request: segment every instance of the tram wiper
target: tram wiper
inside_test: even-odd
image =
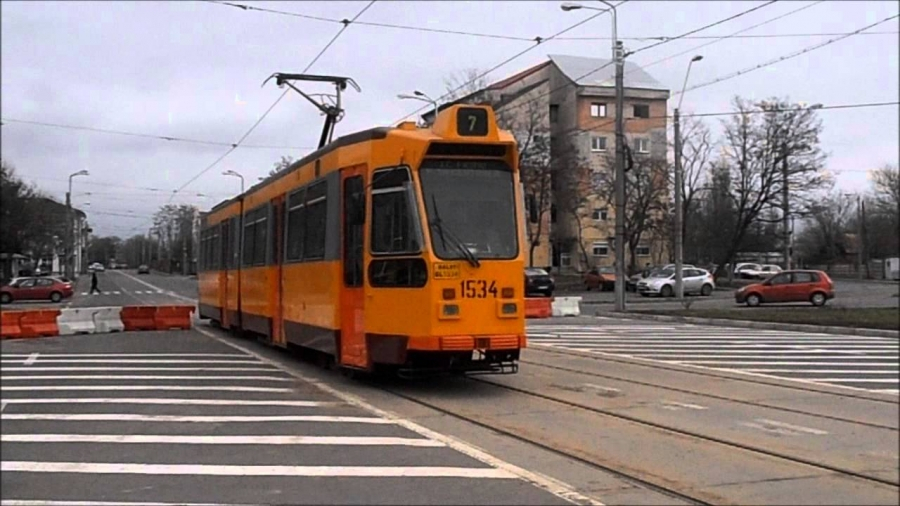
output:
[[[438,206],[434,194],[432,194],[432,199],[435,216],[434,220],[429,221],[429,225],[437,228],[440,237],[445,250],[447,246],[446,236],[450,238],[450,243],[458,249],[469,263],[476,268],[480,267],[480,263],[476,255],[467,248],[463,242],[444,225],[440,217]]]

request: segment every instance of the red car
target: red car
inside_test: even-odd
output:
[[[0,302],[7,304],[15,300],[43,300],[48,299],[54,302],[58,302],[73,295],[74,291],[72,283],[51,277],[24,277],[14,279],[10,284],[0,288]]]
[[[827,301],[835,296],[833,282],[825,272],[808,270],[793,270],[789,271],[783,271],[770,277],[763,282],[749,285],[740,289],[735,292],[735,302],[740,303],[745,303],[749,306],[754,307],[762,303],[803,302],[809,302],[816,306],[823,306]]]

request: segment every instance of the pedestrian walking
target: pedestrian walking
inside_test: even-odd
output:
[[[96,271],[94,271],[93,273],[92,271],[91,288],[90,293],[93,294],[95,290],[98,293],[102,293],[98,286],[98,277]]]

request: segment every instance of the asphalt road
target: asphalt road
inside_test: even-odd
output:
[[[897,338],[865,337],[709,326],[622,319],[592,317],[574,319],[558,318],[530,321],[528,327],[529,343],[607,355],[639,358],[661,363],[678,364],[762,376],[766,376],[873,391],[900,394],[900,357]]]
[[[90,293],[91,275],[81,275],[76,281],[74,295],[58,304],[47,301],[17,301],[8,305],[3,305],[3,309],[9,310],[49,308],[80,308],[137,305],[172,305],[195,304],[198,294],[197,281],[194,277],[170,275],[154,272],[150,274],[138,275],[135,270],[108,270],[98,273],[98,286],[100,293]]]
[[[836,297],[827,302],[827,307],[900,307],[900,284],[884,282],[834,279]],[[645,297],[633,292],[626,292],[626,305],[631,309],[638,311],[643,309],[650,310],[682,309],[682,304],[671,298]],[[582,307],[587,311],[592,312],[591,307],[595,308],[614,304],[615,298],[614,292],[586,291],[582,289],[559,290],[554,296],[582,296]],[[709,296],[690,295],[686,296],[694,308],[731,308],[736,306],[732,289],[718,289]],[[792,303],[799,307],[812,306],[808,303]]]
[[[2,473],[0,477],[3,505],[19,501],[99,501],[126,506],[130,503],[195,504],[564,504],[568,502],[520,478],[509,466],[472,457],[478,451],[451,443],[330,393],[259,358],[195,331],[149,332],[2,341]]]

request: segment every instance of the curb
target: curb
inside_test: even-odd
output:
[[[767,322],[760,322],[744,320],[716,319],[695,317],[659,315],[632,313],[621,313],[613,311],[597,310],[593,316],[618,318],[688,323],[706,325],[759,329],[846,335],[851,335],[871,337],[882,337],[900,339],[900,331],[876,329],[812,325],[804,324],[790,324]]]

